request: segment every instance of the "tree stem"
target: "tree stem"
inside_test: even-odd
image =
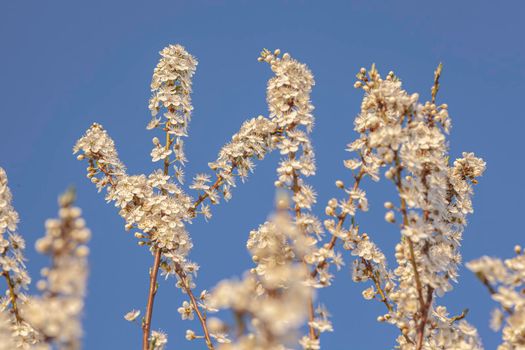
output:
[[[150,283],[148,297],[146,312],[142,327],[143,331],[143,335],[142,350],[149,350],[149,339],[151,327],[151,322],[153,311],[154,300],[157,290],[157,277],[161,259],[161,250],[156,247],[154,255],[154,261],[152,269],[150,271]]]
[[[17,301],[18,297],[15,291],[15,285],[11,278],[9,272],[5,271],[1,274],[3,274],[5,278],[8,285],[12,312],[15,316],[17,323],[21,323],[22,320],[18,309]]]

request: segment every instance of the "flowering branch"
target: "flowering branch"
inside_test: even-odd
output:
[[[276,145],[282,141],[282,135],[286,130],[276,124],[274,118],[269,119],[262,116],[244,122],[239,131],[232,136],[231,142],[223,146],[216,161],[209,163],[209,167],[216,173],[216,180],[211,186],[207,184],[210,181],[208,175],[198,174],[190,188],[202,191],[190,210],[193,217],[196,215],[197,209],[206,199],[210,199],[212,204],[217,204],[219,200],[218,191],[220,190],[225,200],[229,200],[231,197],[230,187],[235,186],[235,176],[239,176],[243,182],[247,176],[249,172],[253,171],[254,166],[251,159],[255,158],[259,159],[263,159],[267,153],[275,149]],[[202,206],[202,212],[206,218],[210,218],[211,214],[206,206]],[[292,124],[287,127],[287,130],[296,126]]]
[[[7,315],[2,315],[0,320],[6,324],[5,328],[8,328],[9,339],[0,339],[0,345],[4,340],[6,344],[16,344],[16,346],[29,346],[35,344],[40,341],[40,336],[36,330],[27,322],[21,310],[29,300],[22,290],[27,289],[31,280],[26,270],[24,253],[25,245],[25,240],[16,231],[19,220],[19,216],[12,204],[12,194],[8,186],[8,180],[7,175],[4,169],[0,166],[0,273],[5,279],[7,286],[6,297],[0,298],[0,315],[7,311]]]
[[[347,161],[350,168],[364,167],[373,180],[379,180],[378,172],[381,167],[391,166],[385,173],[385,178],[392,179],[399,194],[400,202],[399,212],[402,218],[401,241],[396,247],[396,259],[399,264],[392,279],[387,271],[384,257],[381,253],[375,260],[386,280],[384,290],[377,282],[377,274],[369,272],[369,265],[363,261],[357,263],[355,280],[371,279],[378,291],[371,287],[363,292],[364,298],[371,299],[378,292],[382,300],[389,299],[388,314],[377,319],[394,324],[401,330],[402,336],[398,340],[401,348],[418,350],[433,346],[437,338],[447,333],[451,339],[467,344],[479,344],[477,337],[463,331],[466,324],[462,319],[456,327],[443,306],[434,306],[435,294],[441,294],[451,289],[450,279],[455,280],[459,256],[459,242],[465,221],[464,215],[472,211],[470,198],[472,185],[485,169],[484,161],[465,152],[462,158],[455,161],[453,167],[449,166],[444,133],[448,133],[450,124],[447,105],[438,106],[434,104],[439,85],[441,66],[435,72],[431,103],[419,104],[417,94],[408,95],[401,87],[401,82],[392,72],[383,80],[373,65],[372,70],[360,69],[355,87],[365,90],[361,111],[355,122],[355,129],[361,136],[350,145],[349,149],[359,153],[361,159]],[[375,247],[359,243],[350,249],[362,259],[365,255],[376,254]],[[391,223],[396,222],[393,203],[386,202],[385,207],[389,210],[384,218]]]

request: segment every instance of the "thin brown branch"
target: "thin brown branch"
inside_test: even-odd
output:
[[[190,298],[190,301],[202,327],[204,334],[205,339],[208,349],[213,350],[214,348],[206,322],[206,315],[201,312],[197,301],[189,285],[186,273],[183,270],[181,266],[177,264],[176,267],[176,272],[181,280],[181,284],[183,289],[187,293]]]
[[[421,313],[422,313],[421,320],[418,327],[417,332],[418,340],[417,338],[416,350],[420,350],[423,348],[424,340],[425,328],[428,321],[428,315],[432,302],[434,289],[431,287],[427,287],[427,300],[423,309]]]
[[[477,278],[480,280],[487,289],[491,296],[497,293],[496,289],[491,284],[484,274],[480,272],[479,272],[477,273],[476,274]],[[511,308],[504,306],[501,307],[510,315],[512,315],[514,312]]]
[[[384,303],[387,308],[388,311],[391,312],[393,311],[393,308],[388,300],[386,296],[386,294],[381,285],[381,282],[379,272],[373,268],[372,264],[370,262],[363,258],[361,258],[361,260],[367,269],[369,279],[370,278],[371,278],[378,292],[381,297],[381,302]]]
[[[466,317],[469,311],[469,309],[467,308],[465,309],[464,309],[460,315],[453,316],[450,320],[450,324],[452,325],[453,323],[463,319]]]
[[[142,326],[143,334],[142,350],[149,350],[149,338],[151,327],[151,321],[153,313],[154,299],[157,292],[157,277],[160,265],[161,259],[161,249],[156,248],[154,254],[154,261],[153,266],[150,271],[150,280],[148,298],[145,317],[144,318]]]
[[[11,308],[12,311],[15,316],[17,323],[21,323],[22,319],[19,312],[17,301],[18,297],[15,291],[15,285],[8,271],[6,271],[2,272],[2,274],[5,278],[8,286],[10,298]]]
[[[104,164],[103,164],[99,162],[95,159],[98,169],[107,177],[108,181],[112,187],[115,187],[116,185],[115,181],[112,174],[109,171]],[[90,164],[93,168],[92,160],[90,158]]]
[[[205,192],[200,195],[199,196],[190,209],[190,213],[191,212],[194,217],[195,213],[198,207],[203,201],[209,197],[209,196],[208,192]],[[217,189],[222,183],[224,179],[221,175],[218,175],[216,180],[209,189],[208,191],[212,191]],[[236,167],[235,163],[230,170],[233,171]]]
[[[315,318],[315,314],[313,302],[312,295],[309,295],[308,300],[308,307],[309,325],[308,323],[309,331],[309,335],[310,339],[318,339],[320,335],[317,334],[314,327],[312,326],[311,322],[314,322]]]
[[[246,327],[244,319],[244,312],[240,311],[234,310],[234,316],[237,326],[237,338],[240,338],[244,333],[246,329]]]

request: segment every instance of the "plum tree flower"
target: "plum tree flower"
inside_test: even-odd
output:
[[[136,320],[140,314],[140,310],[132,310],[127,313],[126,313],[124,317],[126,320],[131,322]]]
[[[177,309],[183,320],[187,319],[192,320],[193,320],[194,316],[193,309],[192,305],[186,301],[184,301],[182,306]]]

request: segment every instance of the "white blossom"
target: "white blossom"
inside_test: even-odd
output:
[[[140,314],[140,310],[132,310],[127,313],[126,314],[124,317],[126,320],[131,322],[136,320]]]

